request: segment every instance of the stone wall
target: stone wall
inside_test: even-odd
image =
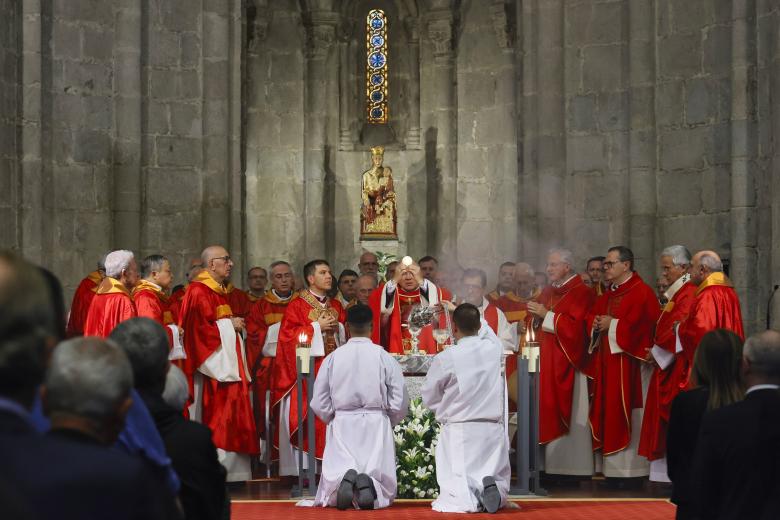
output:
[[[0,24],[0,220],[3,224],[0,228],[0,244],[13,247],[18,245],[19,226],[17,219],[17,178],[18,174],[16,113],[17,105],[18,67],[20,63],[19,48],[17,40],[20,35],[20,27],[22,15],[18,2],[11,0],[1,0],[0,10],[3,14]]]

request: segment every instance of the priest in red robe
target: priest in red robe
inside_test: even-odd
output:
[[[190,265],[185,274],[186,279],[186,283],[183,285],[176,286],[172,292],[169,299],[172,312],[178,318],[181,302],[186,291],[186,288],[193,278],[203,270],[201,258],[195,258],[191,260]]]
[[[744,332],[740,305],[738,297],[730,281],[723,271],[723,266],[720,258],[714,251],[701,251],[694,255],[691,265],[691,282],[697,286],[694,303],[687,317],[679,326],[679,334],[685,357],[692,363],[694,353],[702,338],[707,332],[720,328],[731,330],[744,339]]]
[[[171,307],[170,299],[167,294],[173,280],[173,276],[169,260],[161,255],[150,255],[141,262],[141,280],[135,288],[133,294],[138,316],[150,318],[163,326],[169,339],[170,353],[170,360],[179,360],[184,358],[184,354],[180,331],[178,327],[178,319]]]
[[[643,392],[640,368],[650,354],[653,344],[654,328],[661,311],[654,290],[647,285],[633,269],[634,258],[631,250],[623,245],[609,249],[604,265],[605,280],[611,287],[597,299],[587,319],[589,336],[597,335],[590,344],[595,348],[588,369],[594,378],[592,403],[589,416],[592,432],[594,450],[601,450],[603,457],[603,472],[606,477],[636,477],[649,475],[649,464],[645,458],[638,456],[637,449],[641,428]]]
[[[235,316],[246,319],[249,313],[251,302],[246,292],[234,286],[232,282],[228,281],[226,287],[228,303],[230,304]]]
[[[259,445],[250,400],[251,375],[246,364],[244,344],[240,333],[244,328],[244,320],[234,315],[227,297],[226,284],[233,266],[229,253],[222,246],[210,246],[202,252],[203,269],[191,282],[182,301],[179,323],[184,332],[184,346],[186,354],[184,369],[192,389],[193,403],[189,410],[190,418],[203,423],[211,429],[221,464],[227,468],[227,481],[242,481],[251,479],[250,456],[259,454]]]
[[[271,289],[261,298],[252,304],[246,321],[247,337],[247,360],[254,377],[253,389],[255,416],[258,432],[266,442],[265,431],[266,395],[269,390],[273,392],[272,375],[281,321],[288,305],[297,296],[293,289],[294,277],[290,263],[283,261],[275,261],[268,267],[271,274]],[[279,421],[271,413],[270,421],[275,425]],[[272,458],[276,459],[279,454],[274,454]]]
[[[344,342],[344,327],[345,313],[339,302],[326,296],[333,286],[333,277],[328,263],[324,260],[312,260],[304,266],[304,275],[308,288],[304,290],[288,305],[281,323],[275,362],[273,366],[274,396],[273,401],[280,424],[276,446],[279,450],[280,475],[298,475],[296,448],[308,451],[308,440],[304,437],[304,446],[297,446],[297,432],[299,427],[298,416],[299,406],[305,423],[308,412],[308,389],[304,386],[302,390],[303,402],[299,403],[297,395],[296,382],[297,377],[296,348],[302,338],[309,342],[311,355],[315,360],[315,376],[324,358]],[[325,424],[315,419],[315,457],[322,460],[325,443]]]
[[[90,305],[84,325],[84,336],[94,336],[106,338],[118,324],[137,315],[132,296],[132,291],[138,280],[138,269],[133,253],[126,250],[118,250],[108,254],[105,260],[106,276],[99,285]]]
[[[462,288],[465,302],[473,305],[480,311],[480,318],[486,322],[502,343],[505,354],[511,355],[517,352],[519,344],[515,325],[509,323],[504,314],[495,304],[490,302],[486,295],[487,277],[485,272],[481,269],[469,268],[464,270],[461,280],[459,284]]]
[[[691,262],[690,252],[683,245],[674,245],[664,249],[660,256],[661,270],[669,285],[664,294],[667,301],[663,308],[655,329],[654,345],[651,350],[652,360],[655,365],[648,388],[639,447],[639,454],[651,461],[650,479],[654,481],[669,482],[666,472],[666,435],[672,399],[680,392],[687,388],[690,364],[683,354],[678,342],[675,328],[677,323],[684,321],[691,309],[695,296],[696,286],[689,281],[690,277],[688,273]]]
[[[374,318],[372,342],[383,346],[389,353],[402,354],[411,348],[411,335],[406,327],[409,315],[414,306],[439,306],[443,302],[452,300],[448,291],[438,287],[431,280],[423,278],[421,268],[406,256],[407,264],[402,263],[397,266],[393,280],[381,285],[370,295],[369,302]],[[428,325],[423,328],[419,336],[419,351],[431,354],[437,353],[437,345],[432,334],[432,326]],[[446,321],[444,316],[439,315],[439,327],[446,327]]]
[[[81,281],[74,294],[68,318],[66,329],[66,337],[70,338],[83,335],[87,313],[92,300],[101,282],[105,276],[105,256],[97,263],[97,269],[89,274]]]
[[[502,296],[513,293],[515,286],[514,276],[515,268],[515,262],[505,262],[500,265],[498,275],[498,282],[495,290],[492,291],[486,295],[487,299],[492,303],[496,303]]]
[[[540,421],[539,442],[545,445],[545,472],[552,474],[575,475],[592,475],[594,471],[590,430],[588,423],[588,382],[583,370],[587,357],[586,319],[596,298],[593,291],[583,283],[576,271],[572,252],[566,249],[552,249],[548,255],[546,271],[550,283],[534,301],[528,303],[528,310],[536,319],[535,337],[540,345]]]

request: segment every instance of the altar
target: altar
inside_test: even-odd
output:
[[[410,400],[421,397],[421,391],[425,378],[435,355],[421,354],[394,355],[394,357],[402,367],[405,383]]]

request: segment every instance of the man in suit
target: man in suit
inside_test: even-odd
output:
[[[141,462],[102,445],[96,437],[84,432],[43,437],[36,433],[29,412],[45,373],[48,351],[54,347],[57,335],[56,314],[46,285],[39,271],[27,262],[9,253],[0,252],[0,461],[0,477],[5,491],[35,518],[79,519],[84,520],[108,518],[143,519],[169,518],[159,492],[152,487],[153,481]],[[116,374],[116,370],[96,371],[94,362],[84,370],[75,370],[71,379],[84,384],[70,387],[70,393],[62,394],[56,384],[47,393],[55,396],[54,409],[62,408],[56,401],[89,407],[89,418],[60,414],[56,422],[58,432],[80,424],[90,424],[104,441],[120,426],[120,411],[129,390],[107,378]],[[58,361],[63,355],[56,353],[52,373],[62,374],[64,368],[75,368],[79,363],[64,365]],[[107,415],[101,415],[107,402],[116,405]]]
[[[723,520],[765,517],[780,477],[780,345],[780,332],[769,330],[752,336],[745,342],[741,369],[747,395],[743,401],[715,410],[705,415],[701,427],[694,468],[694,481],[699,483],[695,491],[695,502],[701,519]]]
[[[211,431],[207,426],[185,419],[181,412],[167,404],[162,397],[170,364],[168,360],[168,340],[165,330],[156,322],[147,318],[134,318],[117,325],[110,337],[126,354],[132,367],[135,388],[151,414],[182,484],[180,496],[187,520],[201,519],[205,520],[221,518],[226,504],[225,471],[218,461],[216,448],[211,438]]]

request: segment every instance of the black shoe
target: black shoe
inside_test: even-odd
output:
[[[362,473],[357,475],[356,483],[357,491],[357,500],[359,509],[364,510],[370,510],[374,508],[374,502],[377,498],[377,494],[372,479],[366,474]]]
[[[351,507],[354,495],[354,489],[357,476],[356,470],[350,469],[345,474],[339,486],[337,494],[337,509],[341,510],[345,510]]]
[[[500,508],[501,502],[501,496],[497,487],[494,477],[490,476],[483,477],[483,482],[482,504],[487,513],[495,513]]]

